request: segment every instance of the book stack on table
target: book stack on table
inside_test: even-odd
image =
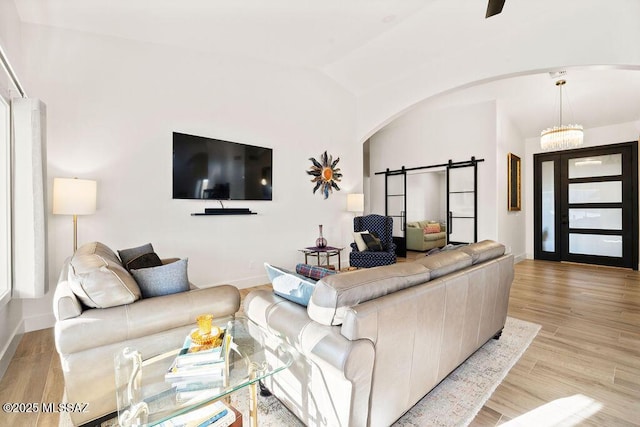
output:
[[[221,343],[225,342],[223,330],[215,345],[197,345],[191,338],[197,329],[187,336],[180,351],[165,374],[165,380],[175,386],[177,400],[190,403],[197,402],[204,399],[209,395],[218,393],[223,386],[225,364],[224,357],[224,347]],[[197,409],[174,417],[160,424],[159,427],[242,427],[242,414],[234,408],[220,400],[204,405]]]
[[[172,418],[160,424],[159,427],[224,427],[235,426],[237,410],[225,404],[221,401],[217,401],[192,411]]]
[[[220,389],[223,385],[225,364],[224,357],[223,346],[197,345],[192,342],[191,335],[187,335],[182,348],[165,374],[165,380],[173,385],[176,389],[178,400],[185,401],[198,396],[202,391],[214,392]]]

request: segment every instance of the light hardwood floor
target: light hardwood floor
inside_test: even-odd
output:
[[[574,420],[576,425],[599,426],[640,426],[640,273],[631,270],[529,260],[516,264],[516,273],[510,296],[509,316],[541,324],[542,329],[526,352],[497,389],[475,420],[474,425],[495,425],[525,414],[535,420],[525,425],[545,426],[560,425],[561,418]]]
[[[576,425],[599,426],[640,426],[640,273],[622,269],[526,260],[517,264],[510,299],[509,316],[541,324],[542,330],[474,420],[472,426],[494,426],[510,421],[532,426]],[[25,334],[0,385],[0,402],[58,402],[62,399],[63,383],[59,362],[53,343],[53,333],[50,328]],[[0,412],[0,426],[58,426],[58,417],[54,414],[9,415]],[[242,290],[243,297],[249,290]],[[536,417],[525,421],[525,417]]]

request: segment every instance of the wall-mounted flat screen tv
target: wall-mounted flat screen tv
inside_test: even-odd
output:
[[[173,199],[247,200],[272,200],[272,149],[198,136],[173,132]]]

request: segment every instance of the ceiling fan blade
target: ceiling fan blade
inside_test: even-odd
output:
[[[488,0],[488,4],[485,18],[489,18],[490,17],[498,14],[501,13],[505,2],[505,0]]]

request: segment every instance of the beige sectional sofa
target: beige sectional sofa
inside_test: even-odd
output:
[[[266,291],[253,291],[245,298],[244,309],[250,318],[262,325],[284,335],[299,352],[293,365],[267,381],[267,385],[282,402],[308,426],[388,426],[407,411],[452,371],[487,341],[500,335],[505,323],[510,289],[513,278],[513,256],[504,254],[504,245],[490,241],[484,241],[457,249],[419,258],[414,261],[327,276],[317,282],[307,308]]]
[[[73,412],[69,414],[75,425],[85,423],[116,411],[114,355],[126,347],[136,348],[142,352],[143,358],[175,348],[195,325],[196,315],[203,313],[212,313],[216,318],[235,314],[239,308],[240,298],[238,289],[229,285],[224,285],[201,289],[193,287],[187,291],[141,299],[141,292],[136,282],[113,251],[101,243],[94,242],[79,248],[72,258],[67,259],[62,269],[54,296],[53,307],[56,319],[55,330],[55,345],[60,357],[65,384],[66,401],[70,403],[88,403],[87,412]]]

